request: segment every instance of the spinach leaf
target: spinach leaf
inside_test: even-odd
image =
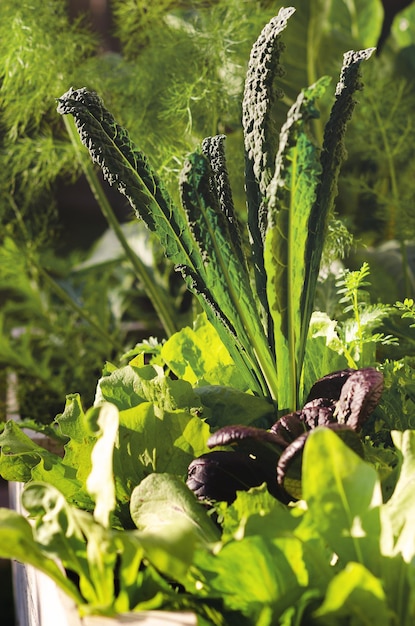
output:
[[[376,577],[361,563],[351,562],[335,576],[328,586],[326,595],[322,604],[314,614],[317,619],[330,620],[330,623],[340,623],[340,620],[346,616],[353,620],[357,619],[358,623],[375,623],[381,626],[390,626],[391,622],[388,613],[388,605],[385,590],[380,579]],[[363,622],[362,615],[366,616]]]
[[[380,517],[380,508],[382,501],[380,483],[375,469],[365,462],[341,441],[340,437],[327,428],[318,428],[310,433],[303,455],[303,477],[302,481],[303,495],[318,531],[343,562],[355,561],[360,563],[378,575],[380,570],[379,560],[380,552],[379,548],[381,524]]]
[[[131,497],[131,514],[137,528],[145,532],[155,531],[166,526],[172,527],[176,524],[186,524],[191,528],[198,538],[205,546],[217,542],[221,534],[208,515],[205,509],[196,499],[194,495],[178,477],[172,474],[162,473],[155,473],[146,477],[134,490]]]

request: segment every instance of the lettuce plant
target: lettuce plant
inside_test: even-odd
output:
[[[246,77],[242,116],[245,144],[245,184],[247,197],[250,258],[246,259],[243,238],[239,232],[226,166],[223,136],[207,137],[200,150],[190,155],[185,163],[180,180],[182,206],[176,206],[145,156],[132,142],[126,130],[118,125],[97,94],[81,89],[71,89],[59,99],[58,113],[73,116],[82,141],[108,181],[126,195],[137,214],[158,237],[167,255],[182,274],[189,288],[196,296],[235,362],[248,390],[273,400],[281,411],[294,410],[298,407],[306,343],[327,223],[335,198],[340,167],[344,157],[343,141],[347,123],[355,105],[354,92],[361,87],[359,67],[362,61],[370,57],[372,49],[346,53],[321,150],[317,147],[310,131],[310,123],[319,115],[315,103],[327,88],[329,80],[325,77],[302,91],[291,107],[278,137],[274,129],[275,112],[282,94],[277,81],[284,71],[279,59],[283,48],[281,36],[294,9],[285,7],[267,24],[253,47]]]
[[[198,405],[191,386],[136,363],[107,373],[96,392],[101,397],[97,406],[84,414],[76,397],[68,399],[68,407],[56,424],[65,442],[64,458],[37,446],[11,422],[1,437],[1,467],[30,480],[23,493],[23,503],[33,524],[12,510],[0,510],[0,556],[28,562],[48,575],[76,602],[81,614],[113,614],[150,609],[195,611],[201,623],[217,626],[290,624],[319,626],[367,623],[366,614],[384,626],[411,626],[414,616],[413,560],[415,549],[413,538],[414,501],[412,483],[415,460],[415,431],[391,434],[400,458],[398,480],[386,503],[382,497],[381,483],[375,468],[352,450],[329,428],[313,427],[304,448],[302,470],[302,500],[287,507],[269,494],[264,484],[236,494],[233,504],[220,503],[213,511],[201,506],[180,478],[187,458],[204,447],[209,431],[204,421],[183,408]],[[120,527],[120,501],[128,508],[131,522]],[[57,555],[64,569],[55,565]]]

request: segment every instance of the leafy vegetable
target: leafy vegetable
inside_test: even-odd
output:
[[[247,259],[230,188],[222,134],[207,138],[186,160],[180,179],[181,206],[177,205],[145,157],[95,94],[84,89],[70,90],[59,99],[58,112],[72,115],[82,140],[108,180],[125,194],[150,231],[154,232],[190,289],[198,296],[203,312],[192,328],[177,332],[163,345],[151,340],[127,354],[122,368],[107,362],[97,388],[94,406],[85,411],[77,394],[72,394],[51,428],[64,447],[60,455],[39,446],[10,421],[0,436],[0,474],[27,482],[22,499],[33,526],[14,514],[4,515],[5,547],[0,540],[0,555],[22,559],[20,535],[33,565],[40,564],[75,601],[81,612],[107,615],[152,608],[194,611],[203,624],[224,625],[364,624],[367,616],[381,624],[412,624],[415,614],[412,474],[414,469],[414,432],[393,433],[388,449],[376,445],[376,427],[366,428],[380,401],[383,424],[398,406],[412,411],[411,372],[405,371],[406,390],[390,386],[392,366],[356,368],[338,324],[323,313],[312,314],[323,246],[344,153],[344,132],[354,106],[354,92],[360,88],[359,65],[373,50],[346,53],[320,151],[313,132],[318,127],[316,103],[329,84],[326,78],[315,80],[294,99],[278,139],[273,129],[279,113],[281,36],[294,9],[283,9],[264,29],[253,48],[247,75],[243,110],[248,210],[251,257]],[[366,268],[357,275],[346,275],[344,296],[359,328],[363,313],[359,301]],[[381,400],[383,369],[387,378],[389,398]],[[373,438],[366,442],[360,435],[363,425]],[[55,557],[62,563],[63,572],[53,565]],[[358,348],[361,352],[365,337],[360,333]]]
[[[33,538],[32,531],[30,524],[20,513],[6,509],[0,509],[0,528],[1,544],[0,551],[2,558],[12,558],[31,565],[46,574],[53,580],[77,603],[82,602],[80,594],[76,587],[62,572],[53,558],[46,558],[40,547]]]
[[[253,48],[245,84],[243,115],[247,158],[245,178],[248,196],[248,221],[253,243],[253,264],[256,274],[257,293],[251,287],[251,279],[241,244],[228,178],[222,136],[206,138],[202,145],[202,152],[195,152],[188,157],[181,174],[180,187],[183,208],[176,206],[145,156],[132,142],[126,130],[118,125],[97,95],[84,89],[70,90],[59,99],[58,113],[73,116],[82,141],[102,170],[105,178],[126,195],[137,214],[158,237],[166,253],[183,275],[189,288],[198,296],[201,305],[236,364],[240,376],[251,391],[278,401],[280,411],[297,409],[305,349],[328,217],[332,209],[343,152],[344,132],[354,106],[353,93],[360,88],[359,67],[362,60],[369,58],[372,50],[348,53],[345,57],[320,159],[317,149],[307,130],[309,120],[318,116],[314,103],[329,81],[323,79],[302,92],[289,112],[278,142],[271,130],[275,103],[281,93],[273,80],[282,72],[278,62],[281,49],[280,36],[294,10],[284,8],[264,29]]]
[[[214,451],[195,460],[189,466],[187,484],[200,499],[234,501],[238,490],[245,490],[265,482],[270,493],[283,502],[301,498],[301,460],[303,448],[311,432],[321,425],[334,430],[348,446],[363,456],[362,443],[354,431],[359,431],[379,402],[383,387],[383,375],[372,367],[355,371],[350,369],[332,373],[317,381],[310,390],[308,400],[302,409],[279,418],[268,430],[246,426],[225,426],[216,431],[207,442],[208,448],[231,445],[237,447],[235,451]]]
[[[310,436],[305,447],[303,469],[303,484],[305,500],[294,507],[287,508],[274,500],[261,488],[239,493],[234,503],[222,509],[224,532],[221,548],[216,557],[206,552],[197,552],[195,557],[198,568],[195,580],[202,584],[206,595],[226,589],[225,606],[237,607],[248,619],[248,623],[272,624],[277,620],[295,623],[342,625],[345,620],[364,625],[367,615],[374,616],[382,624],[400,623],[409,625],[414,616],[412,572],[413,541],[406,543],[402,519],[409,520],[413,512],[411,503],[400,509],[405,511],[400,522],[391,523],[391,512],[397,510],[391,505],[382,503],[380,482],[373,468],[348,448],[335,433],[319,426]],[[405,458],[410,465],[413,432],[402,435],[405,442]],[[406,475],[402,472],[396,490],[398,500],[401,487],[406,484]],[[252,568],[237,567],[242,558],[244,563],[254,563]],[[393,539],[395,531],[402,538],[402,544]]]
[[[36,566],[48,571],[50,556],[58,554],[65,567],[80,575],[82,598],[71,590],[82,611],[97,611],[108,615],[145,606],[152,597],[152,606],[168,606],[172,596],[168,586],[149,563],[182,583],[193,598],[193,606],[202,614],[219,593],[224,600],[225,610],[241,614],[251,623],[269,624],[287,614],[315,620],[328,616],[333,624],[347,616],[356,616],[364,605],[375,615],[393,613],[395,619],[406,626],[413,617],[411,606],[410,565],[413,545],[405,540],[413,507],[406,493],[413,460],[412,443],[413,433],[402,436],[400,445],[405,461],[394,496],[388,505],[382,505],[379,482],[373,469],[345,446],[335,434],[326,429],[317,428],[306,442],[303,470],[303,485],[308,508],[287,508],[271,498],[260,488],[247,493],[239,493],[233,505],[222,510],[224,532],[220,546],[213,553],[204,542],[217,542],[218,533],[203,510],[176,477],[154,474],[144,481],[133,494],[132,511],[141,531],[111,531],[97,524],[89,514],[70,507],[52,486],[34,483],[26,487],[23,502],[35,522],[33,533],[28,523],[14,512],[4,512],[0,533],[7,520],[20,535],[23,522],[30,541],[38,547]],[[9,536],[9,542],[2,542],[1,554],[19,556],[17,545]],[[70,593],[71,585],[58,568],[57,582]],[[392,573],[387,574],[392,562],[395,574],[400,573],[402,587],[397,591]],[[336,553],[339,562],[333,567],[333,556],[326,544]],[[396,593],[402,594],[403,603],[395,604]],[[241,568],[240,562],[251,562],[253,567]],[[114,572],[118,575],[118,592],[114,586]],[[149,562],[142,568],[144,554]],[[380,615],[380,623],[390,624]],[[119,557],[115,570],[115,554]]]
[[[141,571],[145,551],[138,532],[132,531],[115,532],[96,523],[91,515],[67,504],[61,493],[51,486],[41,483],[31,483],[23,493],[23,504],[35,523],[33,534],[40,555],[46,563],[53,557],[58,557],[67,571],[76,574],[79,578],[79,588],[82,596],[77,595],[75,599],[82,614],[92,612],[107,615],[138,609],[147,602],[146,593],[150,593],[154,606],[161,606],[164,596],[169,594],[168,587],[149,565],[145,571]],[[70,586],[68,579],[61,573],[62,580],[57,580],[61,587]]]
[[[207,544],[213,543],[219,539],[219,531],[207,515],[205,511],[180,479],[175,475],[159,473],[153,473],[145,478],[133,491],[130,504],[132,517],[137,528],[144,531],[155,532],[161,527],[167,527],[171,529],[174,525],[187,524],[196,534],[199,540]]]
[[[99,382],[96,406],[84,412],[78,395],[68,396],[65,411],[55,419],[58,432],[65,441],[63,457],[38,445],[13,421],[9,421],[0,435],[0,474],[8,480],[41,481],[53,484],[70,502],[88,511],[95,509],[95,514],[104,525],[108,525],[108,515],[115,510],[115,518],[111,520],[111,525],[132,526],[129,507],[132,490],[144,477],[153,472],[168,472],[184,475],[190,462],[197,456],[207,451],[206,442],[209,436],[209,427],[199,416],[202,406],[198,397],[187,382],[169,380],[151,366],[135,367],[131,365],[110,373]],[[132,382],[137,390],[132,394]]]
[[[412,595],[411,570],[408,558],[413,558],[413,543],[404,538],[406,534],[405,525],[413,513],[412,505],[408,502],[399,506],[402,516],[398,522],[393,515],[394,508],[406,483],[407,475],[402,470],[395,491],[394,502],[382,504],[380,484],[375,471],[342,445],[334,435],[325,429],[313,433],[305,450],[304,463],[304,493],[311,514],[320,533],[339,557],[341,564],[349,563],[333,582],[333,589],[328,589],[327,603],[322,605],[322,613],[330,614],[334,607],[338,615],[358,613],[365,597],[371,608],[383,623],[398,623],[409,624],[413,618],[413,605],[409,599]],[[348,570],[356,570],[345,590],[347,596],[355,586],[356,592],[342,604],[333,602],[334,589],[344,598],[339,585],[344,581]],[[400,436],[401,445],[406,446],[406,467],[411,464],[413,432],[408,431]],[[319,472],[317,458],[323,459],[318,453],[325,455],[324,472]],[[384,619],[385,603],[388,607],[389,621]],[[399,592],[405,600],[396,602]],[[395,541],[399,535],[402,541]]]

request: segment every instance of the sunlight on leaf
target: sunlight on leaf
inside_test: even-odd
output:
[[[349,448],[342,441],[334,432],[325,428],[317,428],[311,433],[306,444],[303,457],[303,496],[306,501],[315,526],[333,550],[345,561],[356,561],[368,567],[374,572],[379,570],[380,520],[380,509],[382,498],[380,483],[375,469],[359,457]]]
[[[116,497],[113,470],[113,456],[114,446],[118,436],[118,428],[119,424],[118,411],[116,407],[109,403],[105,403],[100,410],[97,419],[97,425],[100,430],[99,436],[91,454],[91,459],[92,469],[87,479],[86,486],[89,493],[95,500],[95,506],[94,515],[95,519],[105,527],[109,526],[111,512],[115,509],[116,503]]]

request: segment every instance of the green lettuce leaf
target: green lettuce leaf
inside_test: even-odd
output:
[[[25,556],[15,553],[20,560],[31,563],[38,554],[43,560],[34,563],[37,568],[51,576],[77,603],[81,614],[98,614],[112,616],[119,612],[128,612],[134,609],[160,607],[165,599],[174,593],[168,585],[149,563],[143,566],[145,551],[137,531],[117,531],[105,528],[94,520],[92,515],[68,504],[63,496],[57,489],[44,483],[30,483],[23,492],[22,501],[33,522],[34,544],[37,552],[29,545]],[[78,576],[80,593],[51,558],[58,558],[64,568]],[[31,532],[31,527],[22,517],[15,514],[11,521],[20,537],[26,526]]]
[[[0,436],[1,453],[0,458],[0,473],[6,480],[13,481],[29,482],[31,480],[37,480],[49,482],[59,488],[70,502],[75,502],[82,508],[89,510],[93,507],[93,503],[85,488],[85,484],[78,474],[80,458],[88,463],[88,450],[85,446],[84,455],[75,454],[75,459],[63,459],[57,454],[50,451],[34,442],[14,421],[10,420],[6,423],[3,431]]]
[[[42,457],[46,456],[51,466],[58,461],[56,455],[47,451],[32,440],[13,420],[9,420],[4,426],[4,428],[0,435],[0,446],[1,450],[0,459],[0,474],[6,480],[10,481],[27,482],[31,477],[32,468],[36,466]]]
[[[115,484],[113,472],[113,461],[114,447],[118,438],[119,422],[119,414],[115,405],[108,403],[101,405],[97,419],[97,425],[100,429],[97,442],[96,442],[91,454],[91,471],[88,476],[86,486],[89,493],[93,498],[95,502],[94,517],[103,527],[109,527],[112,512],[116,509],[116,501]]]
[[[64,463],[76,471],[77,480],[84,486],[91,469],[91,454],[97,439],[96,410],[84,411],[79,394],[71,394],[67,396],[64,410],[62,414],[58,415],[55,421],[61,435],[67,437],[67,442],[64,446]],[[43,480],[38,475],[37,480]]]
[[[120,412],[119,438],[114,451],[114,474],[116,482],[117,500],[127,508],[133,490],[146,476],[154,472],[169,472],[182,476],[186,476],[188,464],[196,457],[208,451],[206,444],[210,434],[209,426],[200,418],[183,411],[162,411],[150,403],[145,402],[134,408]]]
[[[113,369],[112,371],[104,374],[98,383],[95,400],[95,404],[105,401],[115,404],[119,410],[122,410],[136,406],[146,400],[142,386],[142,382],[138,372],[128,364],[127,366]]]
[[[96,604],[97,592],[93,583],[88,562],[86,537],[94,526],[98,529],[98,525],[94,525],[93,519],[91,515],[68,504],[63,494],[53,486],[40,482],[33,482],[25,487],[22,496],[22,503],[29,516],[34,522],[34,536],[44,552],[53,558],[60,560],[65,568],[77,573],[80,578],[80,590],[85,599]],[[113,591],[107,587],[105,580],[101,582],[112,598]]]
[[[161,355],[165,362],[180,379],[185,380],[195,386],[204,384],[229,386],[236,389],[248,390],[246,385],[229,353],[212,324],[209,323],[205,315],[199,315],[194,322],[193,328],[185,327],[170,337],[162,346]]]

